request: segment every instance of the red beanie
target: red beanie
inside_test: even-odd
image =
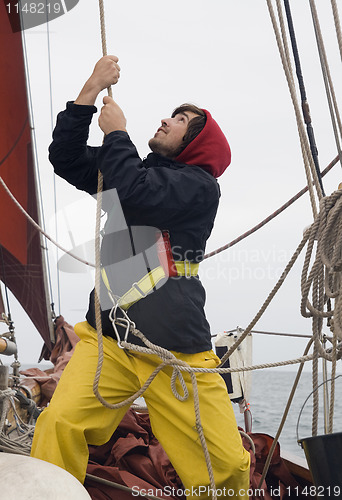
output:
[[[231,151],[227,140],[219,126],[208,111],[203,109],[206,115],[206,124],[202,130],[192,142],[177,156],[176,161],[182,163],[199,166],[207,171],[217,178],[221,175],[229,165],[231,161]]]

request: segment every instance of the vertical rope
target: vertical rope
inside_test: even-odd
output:
[[[322,196],[322,194],[310,149],[304,129],[304,125],[302,121],[300,109],[297,101],[295,89],[291,72],[282,42],[277,23],[271,0],[266,0],[268,7],[270,16],[276,39],[281,60],[288,85],[292,102],[294,107],[297,123],[304,164],[309,190],[311,204],[314,218],[317,216],[317,209],[312,179],[313,178],[319,200]],[[278,10],[282,9],[281,8],[278,0],[277,1]],[[281,29],[285,34],[285,28]],[[282,18],[280,20],[281,23]]]
[[[336,375],[337,353],[337,338],[335,330],[333,333],[332,350],[332,358],[331,381],[330,403],[329,412],[329,417],[328,432],[330,435],[333,431],[334,408],[335,400],[335,381]]]
[[[312,375],[313,397],[313,405],[312,428],[312,436],[316,436],[318,427],[318,419],[319,401],[318,392],[316,389],[318,386],[318,351],[316,345],[314,345],[314,352],[315,356],[312,363]]]
[[[203,452],[205,457],[207,469],[208,471],[212,496],[213,500],[217,499],[216,487],[214,477],[209,451],[208,449],[201,422],[199,403],[199,397],[198,390],[197,381],[195,373],[190,373],[193,388],[194,396],[194,405],[196,420],[196,429],[199,436]]]
[[[284,426],[294,397],[296,391],[298,386],[299,382],[305,363],[306,362],[301,362],[287,402],[283,415],[282,419],[277,432],[275,436],[267,457],[261,477],[259,481],[258,488],[260,489],[264,480],[266,477],[273,455],[275,449]],[[303,356],[306,356],[314,340],[311,338],[307,345],[303,354]]]
[[[93,385],[93,392],[102,404],[105,402],[99,392],[99,384],[103,363],[103,340],[101,311],[100,298],[101,274],[100,272],[101,260],[101,253],[100,249],[101,245],[100,236],[101,212],[102,204],[103,178],[103,174],[99,170],[98,173],[97,202],[96,211],[95,244],[95,292],[94,296],[95,302],[95,321],[97,333],[98,345],[98,363]],[[103,0],[99,0],[101,34],[102,50],[103,56],[107,55],[106,32],[105,28],[104,7]],[[108,95],[112,96],[112,91],[110,86],[108,89]]]
[[[335,25],[336,32],[339,48],[341,59],[342,61],[342,39],[341,28],[336,0],[331,0],[331,2],[333,14]]]
[[[105,24],[104,5],[103,0],[99,0],[100,21],[101,34],[102,52],[103,56],[106,56],[107,54],[106,32]],[[107,89],[108,93],[109,96],[112,97],[112,89],[110,85]]]
[[[336,144],[338,151],[341,164],[342,166],[342,153],[336,122],[337,122],[340,135],[342,138],[342,125],[335,93],[325,49],[316,6],[314,0],[309,0],[311,9],[317,44],[321,65],[323,77],[325,85],[328,102]]]

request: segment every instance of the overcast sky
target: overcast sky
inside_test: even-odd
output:
[[[168,116],[176,106],[184,102],[191,102],[209,110],[225,132],[232,149],[232,164],[219,181],[222,193],[219,211],[206,251],[212,251],[240,235],[270,214],[306,185],[306,181],[293,110],[265,0],[177,0],[162,2],[156,0],[117,2],[107,0],[105,4],[108,53],[117,55],[122,69],[120,83],[113,88],[114,97],[125,112],[129,133],[142,158],[149,153],[147,142],[154,134],[162,118]],[[201,277],[207,292],[206,313],[214,334],[240,326],[245,328],[257,312],[302,238],[303,229],[313,221],[309,198],[307,194],[265,227],[231,249],[201,264]],[[95,0],[81,0],[72,11],[50,23],[49,32],[52,91],[52,114],[50,108],[47,38],[46,25],[25,32],[41,178],[43,186],[45,213],[49,232],[53,235],[53,182],[52,169],[46,157],[57,112],[64,108],[66,102],[75,98],[101,54],[98,6]],[[308,1],[291,2],[303,70],[322,169],[336,156],[336,152],[317,53]],[[302,262],[300,258],[287,281],[255,328],[259,330],[311,334],[311,321],[300,316],[300,277]],[[92,222],[95,218],[95,206],[87,195],[56,179],[58,212],[74,202],[60,218],[59,238],[61,243],[70,245],[69,230],[77,243],[93,238]],[[93,278],[90,272],[71,276],[61,272],[61,313],[71,325],[84,319]],[[270,362],[298,357],[303,353],[307,340],[254,335],[253,363]],[[330,4],[327,0],[319,0],[317,4],[337,95],[341,97],[341,66]],[[40,338],[13,304],[13,312],[21,362],[26,363],[36,362],[41,346]],[[341,167],[337,164],[323,181],[327,195],[335,190],[341,180]],[[100,145],[103,138],[94,118],[89,144]],[[50,249],[54,290],[56,290],[55,249]],[[89,215],[85,215],[84,202],[89,208]],[[103,94],[96,103],[100,109]]]

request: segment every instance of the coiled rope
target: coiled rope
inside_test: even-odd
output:
[[[314,218],[314,222],[311,227],[308,247],[302,274],[302,297],[301,312],[306,317],[312,316],[314,346],[313,369],[313,388],[317,387],[318,381],[318,356],[332,361],[332,371],[334,375],[336,368],[336,360],[341,354],[341,344],[337,353],[337,336],[341,341],[341,302],[342,298],[341,285],[341,245],[342,215],[339,210],[339,200],[341,193],[337,192],[328,197],[323,199],[323,194],[317,182],[317,174],[312,167],[312,156],[307,147],[306,138],[303,133],[303,125],[298,111],[290,60],[288,50],[280,0],[276,0],[279,20],[282,36],[282,42],[272,6],[271,0],[267,0],[270,15],[279,51],[295,111],[302,149],[304,163]],[[315,4],[314,0],[310,0],[310,4],[319,53],[336,143],[341,163],[342,157],[339,139],[337,131],[337,124],[342,137],[342,126],[335,95]],[[322,345],[322,332],[323,318],[333,318],[333,346],[331,354],[326,352]],[[312,435],[317,435],[318,419],[318,394],[315,390],[313,401]],[[309,277],[305,279],[313,249],[315,239],[318,239],[316,259]],[[329,416],[329,430],[332,431],[332,424],[334,400],[334,376],[331,386],[331,396]],[[320,202],[320,213],[318,216],[313,192],[311,178],[306,160],[308,158],[314,185]],[[336,4],[332,4],[338,41],[341,50],[341,39],[337,8]],[[335,299],[335,311],[324,311],[325,294],[330,298]],[[332,270],[326,258],[327,251],[331,257],[332,252],[339,268]],[[324,230],[329,215],[329,228],[332,234],[330,239]],[[312,286],[312,304],[308,299],[308,293]],[[323,246],[327,241],[327,247]],[[326,274],[324,267],[328,270]]]
[[[342,190],[337,190],[329,197],[323,198],[320,203],[321,210],[310,230],[308,245],[303,267],[301,282],[302,299],[301,304],[301,314],[305,317],[312,317],[312,329],[316,356],[313,362],[313,389],[318,386],[318,367],[317,356],[322,357],[332,362],[332,374],[328,432],[332,434],[335,396],[335,384],[336,362],[340,355],[341,343],[338,351],[338,341],[342,341],[342,200]],[[332,352],[327,354],[322,345],[322,328],[323,318],[330,319],[331,329],[333,333]],[[313,394],[313,411],[312,436],[317,435],[318,423],[318,393],[316,390]],[[327,299],[334,299],[334,309],[323,310]],[[314,260],[313,253],[315,240],[317,242],[316,255]],[[311,268],[309,273],[309,262],[313,262]],[[310,291],[312,291],[312,300],[309,300]]]
[[[14,399],[15,392],[11,389],[0,390],[0,409],[1,413],[0,422],[0,450],[11,453],[15,453],[25,455],[29,455],[34,431],[34,425],[24,423],[18,414],[16,410]],[[7,416],[9,408],[12,408],[16,424],[17,435],[10,438],[5,429]],[[15,431],[14,429],[11,433],[12,435]]]

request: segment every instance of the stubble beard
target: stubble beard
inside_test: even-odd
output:
[[[153,153],[155,153],[163,156],[170,159],[175,159],[180,153],[180,147],[174,147],[168,146],[162,143],[157,137],[154,137],[149,140],[148,144]]]

